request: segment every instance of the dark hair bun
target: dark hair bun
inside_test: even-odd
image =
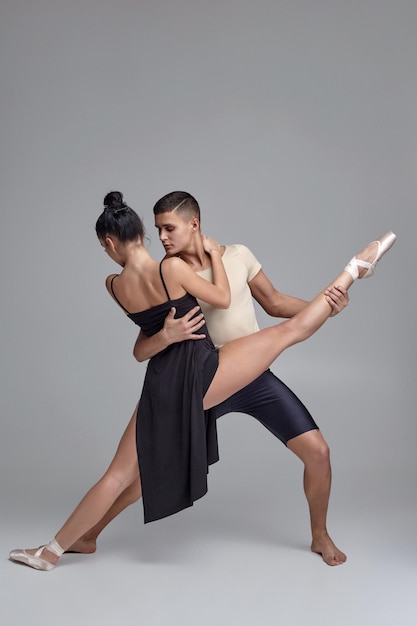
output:
[[[112,191],[106,195],[103,202],[104,204],[104,208],[112,209],[115,210],[123,208],[126,206],[123,200],[123,194],[118,191]]]
[[[104,208],[96,223],[96,233],[100,241],[104,241],[109,236],[116,237],[122,243],[137,241],[138,239],[143,243],[144,233],[144,227],[142,222],[136,212],[123,201],[123,194],[118,191],[113,191],[104,196]]]

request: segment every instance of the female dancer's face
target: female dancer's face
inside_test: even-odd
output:
[[[198,230],[198,219],[185,220],[174,212],[161,213],[155,216],[155,225],[158,230],[160,240],[168,256],[172,256],[191,249],[193,245],[193,238]]]

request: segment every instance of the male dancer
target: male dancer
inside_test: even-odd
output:
[[[216,417],[232,412],[240,412],[252,415],[281,440],[304,464],[304,488],[309,507],[312,536],[311,550],[319,554],[328,565],[338,565],[346,562],[346,555],[335,546],[327,531],[326,521],[331,482],[331,470],[329,448],[316,424],[302,402],[268,369],[255,381],[213,409]],[[211,337],[217,347],[238,337],[247,335],[259,329],[256,319],[252,296],[268,314],[275,317],[290,318],[307,305],[304,300],[283,294],[277,291],[261,269],[261,265],[244,245],[222,246],[223,260],[231,289],[231,306],[224,311],[200,302]],[[154,207],[155,223],[167,255],[179,255],[198,273],[209,280],[211,276],[210,257],[204,251],[200,226],[200,213],[197,201],[188,192],[172,192],[160,199]],[[148,339],[140,332],[133,353],[138,361],[146,360],[173,343],[187,339],[197,340],[202,336],[197,334],[202,324],[203,315],[197,307],[181,319],[175,319],[175,309],[171,310],[161,331]],[[70,547],[72,551],[87,553],[95,551],[97,537],[113,518],[141,496],[139,480],[126,489],[99,523]],[[339,286],[328,291],[335,315],[348,303],[347,291]]]

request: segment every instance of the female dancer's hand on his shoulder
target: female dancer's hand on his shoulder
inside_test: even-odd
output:
[[[210,254],[214,251],[221,253],[221,245],[216,241],[210,237],[203,235],[202,234],[203,246],[206,253]]]

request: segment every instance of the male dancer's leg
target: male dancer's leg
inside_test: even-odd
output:
[[[300,458],[304,465],[304,489],[309,508],[312,537],[311,550],[321,555],[324,561],[330,566],[339,565],[345,562],[347,557],[334,543],[328,533],[326,524],[331,485],[331,468],[329,447],[319,430],[313,430],[298,436],[288,441],[287,447]]]
[[[304,465],[304,489],[309,507],[312,536],[311,550],[320,553],[327,564],[334,565],[345,562],[347,556],[335,546],[327,531],[326,523],[331,481],[331,469],[329,448],[311,415],[296,395],[278,378],[268,369],[261,376],[226,400],[212,409],[214,416],[218,418],[228,413],[244,413],[254,417],[301,459]]]

